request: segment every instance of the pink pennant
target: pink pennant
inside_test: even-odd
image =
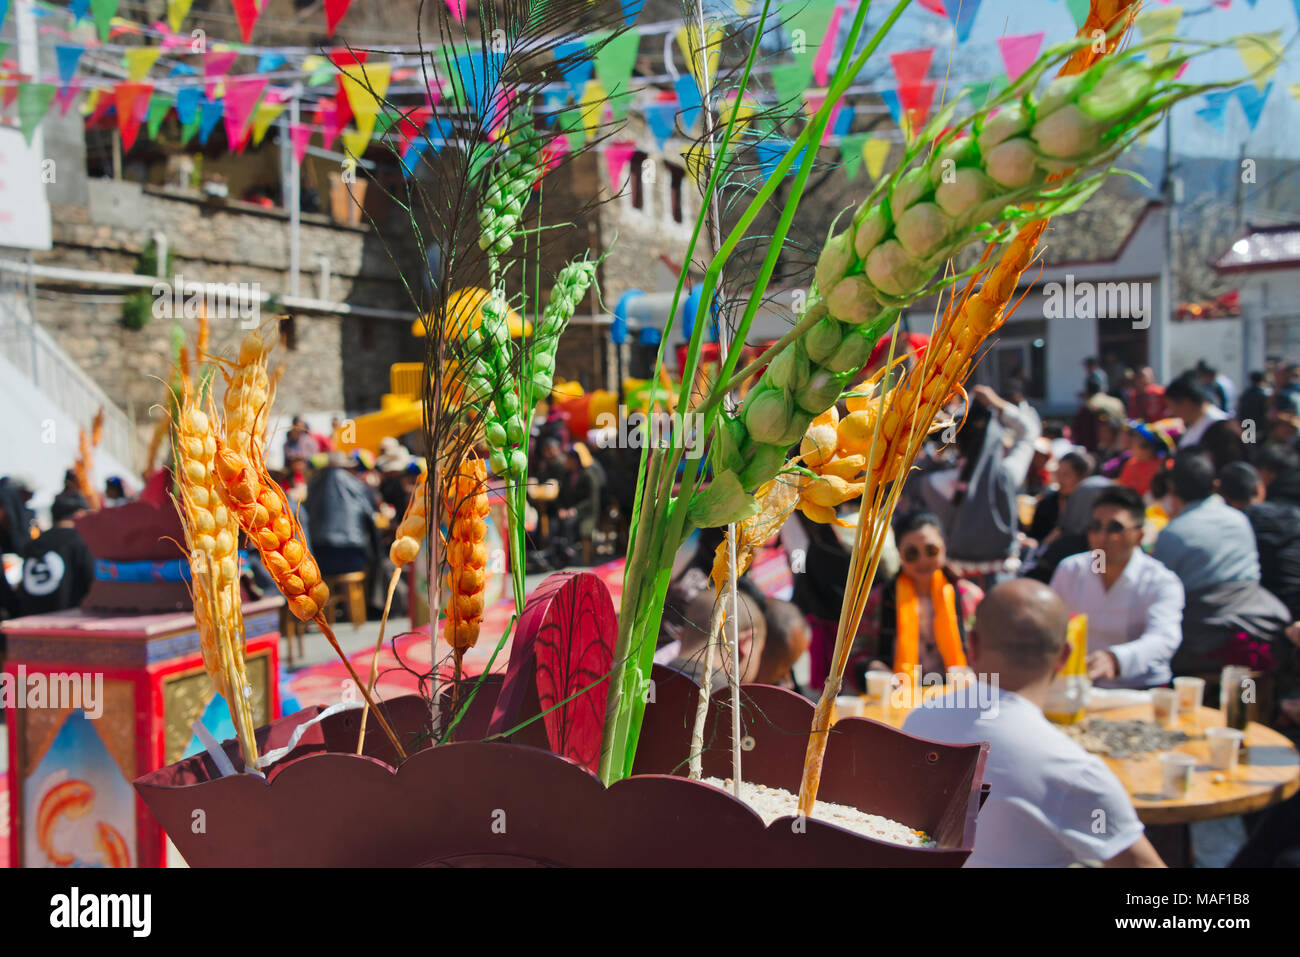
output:
[[[623,174],[636,150],[636,144],[632,142],[614,142],[607,145],[605,149],[605,154],[612,188],[618,190],[622,183]]]
[[[161,47],[161,52],[165,53],[172,49],[189,46],[192,42],[192,37],[187,34],[173,33],[164,21],[159,20],[154,23],[151,29],[162,36]]]
[[[64,87],[60,88],[55,97],[55,101],[59,104],[61,116],[65,116],[69,108],[81,91],[79,79],[73,79]]]
[[[446,0],[447,4],[454,19],[459,23],[464,24],[466,16],[466,0]]]
[[[846,9],[845,4],[837,4],[833,12],[825,34],[813,63],[814,77],[818,86],[827,87],[829,80],[829,69],[834,50],[834,42],[838,35],[840,22]]]
[[[227,81],[223,116],[229,145],[233,147],[246,137],[251,115],[267,85],[267,78],[259,76],[241,77]]]
[[[205,94],[209,100],[215,99],[214,93],[217,81],[225,75],[239,55],[238,51],[215,52],[210,50],[204,57]]]
[[[549,140],[543,148],[542,154],[543,166],[543,176],[557,167],[562,161],[564,156],[569,150],[569,143],[567,135],[562,134]],[[532,188],[539,189],[541,182],[541,176]]]
[[[1231,4],[1231,0],[1214,0],[1214,5],[1222,9],[1228,9]]]
[[[891,63],[900,86],[916,86],[923,82],[930,68],[934,50],[933,48],[923,48],[890,54]]]
[[[918,0],[919,4],[925,9],[942,16],[947,17],[947,11],[945,6],[943,0]]]
[[[441,84],[436,76],[430,76],[429,84],[426,88],[425,93],[426,105],[432,110],[440,101],[442,97],[442,89]]]
[[[297,163],[301,165],[305,156],[313,132],[310,126],[299,124],[290,124],[289,132],[294,156]]]
[[[1034,62],[1041,47],[1045,35],[1042,31],[1038,33],[998,38],[998,43],[1008,79],[1013,82]]]
[[[330,149],[337,139],[344,123],[340,120],[336,101],[329,98],[322,98],[313,117],[313,122],[322,128],[322,144],[325,149]]]

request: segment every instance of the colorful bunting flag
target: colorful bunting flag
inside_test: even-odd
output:
[[[468,110],[477,116],[484,117],[488,106],[494,101],[494,93],[499,83],[500,74],[505,60],[505,53],[486,52],[460,55],[454,58],[454,63],[449,65],[449,78],[452,95],[458,107]]]
[[[635,29],[629,29],[605,41],[594,57],[594,74],[606,91],[620,91],[611,102],[616,119],[621,119],[630,104],[624,93],[628,92],[628,83],[636,64],[639,42],[639,32]]]
[[[1045,33],[1040,31],[1038,33],[998,38],[998,44],[1008,81],[1013,82],[1024,73],[1037,57],[1042,45]]]
[[[205,95],[210,101],[216,98],[216,88],[218,81],[224,77],[239,55],[238,51],[222,51],[210,50],[204,54]]]
[[[841,163],[847,178],[851,180],[855,180],[863,162],[862,149],[869,137],[867,133],[860,133],[843,136],[840,141],[840,147]]]
[[[1261,90],[1256,90],[1247,84],[1235,88],[1235,94],[1246,116],[1250,129],[1254,131],[1259,121],[1264,107],[1272,88],[1271,81]]]
[[[1248,72],[1253,77],[1255,88],[1262,91],[1269,82],[1280,61],[1282,31],[1278,30],[1267,34],[1256,34],[1240,36],[1234,40],[1234,44]]]
[[[233,147],[245,140],[245,134],[250,122],[253,111],[265,90],[267,83],[266,77],[250,75],[230,79],[227,83],[223,114],[228,143]]]
[[[621,4],[622,8],[625,26],[631,27],[641,13],[645,0],[622,0]]]
[[[59,103],[61,116],[65,116],[68,110],[80,92],[80,82],[74,79],[60,88],[55,100]]]
[[[139,82],[147,76],[162,51],[160,46],[144,46],[142,47],[134,47],[126,51],[124,58],[130,82]]]
[[[675,132],[674,125],[675,116],[677,111],[677,103],[675,99],[671,101],[655,101],[644,108],[645,119],[655,140],[657,148],[662,151],[665,143]]]
[[[391,63],[385,62],[355,67],[340,74],[344,92],[354,117],[357,130],[367,141],[372,135],[377,117],[388,89],[391,77]]]
[[[780,137],[771,137],[755,144],[755,151],[760,167],[768,179],[774,176],[782,159],[793,144],[791,140]],[[802,160],[806,151],[806,147],[799,152],[786,174],[787,176],[795,169]]]
[[[687,74],[682,74],[676,79],[675,84],[681,109],[683,130],[689,134],[699,117],[701,111],[702,99],[693,77]]]
[[[324,0],[324,6],[326,18],[327,32],[329,36],[333,36],[339,24],[348,11],[352,0]]]
[[[917,85],[924,81],[930,69],[934,48],[922,48],[913,50],[899,52],[890,54],[890,60],[899,85]]]
[[[883,171],[885,162],[891,148],[891,143],[883,138],[869,137],[862,147],[862,154],[868,176],[874,180],[879,179]]]
[[[222,100],[211,100],[205,98],[200,107],[198,132],[201,145],[206,145],[212,132],[221,118],[224,108]]]
[[[89,9],[89,0],[72,0],[69,4],[69,12],[73,15],[74,24],[84,18]]]
[[[254,26],[259,16],[258,0],[231,0],[242,39],[245,44],[250,42]]]
[[[135,142],[139,128],[148,110],[149,99],[152,94],[153,86],[147,83],[124,82],[118,84],[114,92],[114,103],[116,110],[118,127],[122,140],[124,151],[129,151]]]
[[[620,190],[624,173],[637,149],[635,142],[613,142],[606,145],[604,152],[612,189],[616,192]]]
[[[1183,12],[1182,7],[1171,7],[1163,9],[1151,9],[1138,14],[1134,21],[1144,41],[1174,34]],[[1164,43],[1152,46],[1147,52],[1150,59],[1156,62],[1163,60],[1169,55],[1170,44]]]
[[[779,64],[772,67],[770,74],[774,90],[779,101],[784,104],[798,100],[809,87],[812,77],[812,69],[810,65],[795,62]]]
[[[56,45],[55,50],[58,74],[62,86],[66,88],[73,80],[81,57],[85,49],[85,45]]]
[[[26,142],[30,146],[35,131],[45,114],[58,90],[56,84],[44,83],[25,83],[20,86],[17,95],[19,126]]]
[[[1090,10],[1091,0],[1066,0],[1066,5],[1077,29],[1082,29],[1086,22]]]
[[[919,5],[925,9],[942,16],[948,17],[948,13],[943,0],[919,0]]]
[[[449,9],[454,19],[460,24],[464,24],[467,12],[466,5],[466,0],[446,0]]]
[[[193,0],[167,0],[167,13],[168,21],[173,32],[179,32],[182,23],[188,14],[192,5]]]
[[[371,139],[369,135],[355,129],[351,129],[342,135],[343,150],[345,155],[361,159],[370,145]]]
[[[294,157],[297,164],[301,165],[305,157],[312,133],[312,129],[308,125],[298,124],[290,124],[289,133]]]
[[[814,78],[819,86],[827,86],[829,82],[830,65],[834,52],[835,40],[838,35],[840,23],[847,8],[843,3],[837,3],[832,13],[831,18],[820,43],[812,64]]]
[[[561,64],[561,72],[569,84],[572,95],[576,101],[581,95],[581,91],[594,74],[594,61],[586,55],[587,45],[580,40],[556,44],[554,52],[555,61]]]
[[[322,147],[327,150],[332,148],[338,137],[343,124],[340,120],[336,99],[328,98],[322,98],[318,103],[313,115],[313,123],[322,129]]]
[[[1233,91],[1216,91],[1205,94],[1206,105],[1195,111],[1196,115],[1200,117],[1221,133],[1225,131],[1226,107],[1233,96]]]
[[[958,42],[965,43],[969,37],[981,0],[948,0],[947,7],[947,15],[950,21],[954,26],[957,36]]]
[[[164,95],[159,93],[151,98],[146,119],[146,129],[148,138],[156,141],[162,123],[172,106],[172,101]]]
[[[198,131],[201,121],[201,117],[197,112],[190,122],[182,124],[180,140],[182,145],[188,144],[194,137]]]
[[[271,124],[275,122],[287,107],[287,102],[283,94],[273,89],[267,93],[263,100],[255,109],[252,126],[252,142],[259,146]]]
[[[197,118],[202,99],[202,92],[196,87],[183,87],[177,90],[176,105],[178,116],[182,125],[188,125]]]
[[[581,125],[588,138],[595,135],[601,122],[606,101],[606,93],[599,80],[593,79],[587,83],[579,107],[581,115]]]
[[[110,27],[118,6],[118,0],[90,0],[90,6],[98,31],[101,42],[107,42],[110,35]]]
[[[713,23],[706,24],[703,44],[698,26],[692,23],[678,29],[676,36],[676,42],[690,73],[694,78],[700,90],[708,89],[716,77],[723,31],[722,27]],[[707,77],[700,77],[701,59],[707,72]]]
[[[258,61],[255,71],[260,74],[272,73],[287,63],[285,55],[277,53],[265,53],[260,55]]]
[[[784,4],[787,11],[783,17],[785,31],[790,43],[790,50],[796,61],[811,69],[836,7],[836,0],[798,0],[798,2]]]

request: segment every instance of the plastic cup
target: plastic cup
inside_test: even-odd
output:
[[[1206,683],[1204,679],[1195,677],[1175,677],[1173,681],[1173,686],[1178,695],[1178,707],[1180,711],[1194,714],[1202,705]]]
[[[1151,700],[1155,723],[1165,728],[1176,719],[1179,708],[1178,692],[1171,688],[1156,688],[1151,690]]]
[[[1196,760],[1193,756],[1179,752],[1167,752],[1159,755],[1162,774],[1162,791],[1164,798],[1175,799],[1185,797],[1190,790],[1193,771],[1196,765]]]
[[[1215,770],[1232,771],[1237,767],[1244,734],[1241,730],[1223,727],[1207,728],[1205,733],[1210,756],[1211,765]]]
[[[836,721],[848,717],[865,717],[865,702],[859,696],[838,696],[835,700],[835,707]]]
[[[891,689],[894,676],[892,672],[880,670],[871,670],[866,674],[866,684],[868,696],[872,701],[877,702],[885,709],[889,708]]]

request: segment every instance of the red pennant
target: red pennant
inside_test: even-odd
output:
[[[267,78],[260,76],[242,76],[227,81],[223,118],[226,129],[228,143],[233,147],[237,144],[246,144],[250,118],[267,85]]]
[[[352,0],[324,0],[328,36],[333,36],[341,19],[346,15]]]
[[[412,140],[421,134],[434,112],[431,107],[419,107],[402,117],[394,124],[393,128],[402,140],[402,153],[408,147]]]
[[[369,51],[362,51],[354,52],[344,48],[334,48],[329,55],[330,59],[338,68],[343,69],[358,64],[362,64],[366,61]],[[350,121],[354,114],[343,83],[343,79],[340,74],[336,79],[336,107],[339,119],[338,125],[340,129]],[[352,74],[360,79],[361,71],[355,70]]]
[[[923,83],[930,67],[933,54],[933,48],[926,48],[894,53],[889,56],[900,87],[905,86],[915,86]]]
[[[153,90],[153,84],[123,82],[115,88],[114,101],[116,107],[118,128],[122,137],[124,150],[129,151],[132,147],[137,136],[139,128],[145,116]]]
[[[249,43],[251,38],[254,26],[260,14],[257,4],[257,0],[232,0],[236,18],[239,26],[242,38],[244,43]]]
[[[920,128],[925,124],[932,106],[937,88],[937,83],[932,81],[908,85],[899,85],[897,92],[900,105],[907,113],[913,129],[919,132]]]
[[[918,0],[920,6],[938,15],[947,17],[948,13],[943,0]]]

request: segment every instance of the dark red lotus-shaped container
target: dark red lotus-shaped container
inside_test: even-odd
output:
[[[878,722],[851,717],[835,725],[826,755],[820,798],[896,819],[933,836],[938,847],[910,848],[874,840],[825,823],[783,818],[766,827],[755,813],[725,791],[685,778],[696,685],[673,671],[656,667],[653,702],[648,705],[634,775],[606,789],[588,769],[549,751],[542,721],[527,725],[508,742],[483,742],[500,687],[499,678],[486,680],[457,733],[462,742],[418,749],[428,735],[429,709],[417,696],[395,699],[384,706],[391,722],[415,752],[395,771],[391,746],[370,721],[363,756],[354,755],[359,711],[338,712],[309,729],[293,751],[269,770],[266,782],[248,775],[220,777],[208,755],[197,756],[137,779],[135,788],[191,866],[408,866],[435,865],[654,866],[961,866],[972,849],[988,745],[944,745],[911,736]],[[743,687],[744,779],[797,792],[812,711],[809,701],[782,689],[758,685]],[[730,776],[729,732],[731,719],[724,694],[712,699],[704,759],[705,776]],[[273,723],[257,734],[262,751],[286,744],[295,726],[321,713],[316,707]],[[234,741],[224,747],[238,761]]]

